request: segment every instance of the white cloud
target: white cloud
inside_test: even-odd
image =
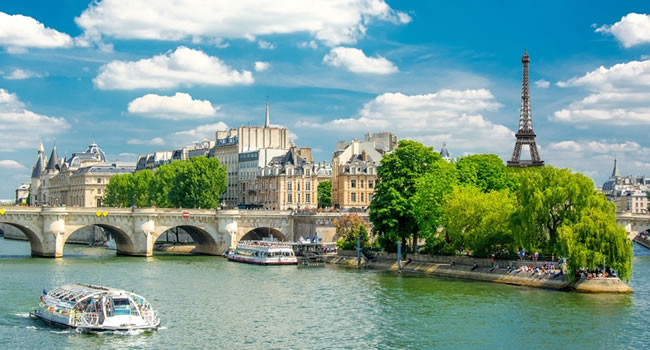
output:
[[[27,168],[23,165],[13,160],[0,160],[0,168],[13,169],[24,169]]]
[[[10,15],[0,11],[0,45],[7,47],[8,52],[13,53],[24,53],[29,47],[42,48],[72,47],[73,43],[72,38],[68,35],[46,27],[41,23],[31,17],[20,15]]]
[[[265,49],[272,50],[276,48],[275,44],[272,43],[267,41],[261,40],[259,40],[258,43],[258,47],[262,49]]]
[[[371,57],[366,56],[363,51],[355,48],[337,47],[331,49],[329,53],[323,59],[324,62],[335,67],[343,67],[349,71],[357,73],[378,74],[390,74],[400,71],[393,63],[381,56]]]
[[[224,86],[240,84],[251,84],[254,80],[251,72],[246,70],[238,71],[231,68],[218,58],[208,55],[201,51],[180,46],[175,51],[136,61],[113,61],[100,67],[100,72],[93,82],[97,88],[105,90],[128,90],[144,88],[163,89],[175,88],[179,86],[206,85],[217,85]]]
[[[255,71],[260,72],[261,72],[265,71],[269,69],[271,65],[267,62],[258,61],[256,62],[255,63]]]
[[[177,120],[188,119],[199,119],[214,116],[219,108],[218,106],[214,106],[207,100],[194,100],[190,94],[177,92],[174,96],[162,96],[154,94],[149,94],[135,99],[128,104],[128,112],[154,118]]]
[[[19,80],[33,78],[38,78],[42,77],[41,75],[31,71],[17,68],[18,69],[15,69],[10,73],[4,76],[6,78],[4,79],[15,80]]]
[[[539,87],[540,88],[548,88],[550,86],[550,82],[542,79],[535,81],[535,86]]]
[[[164,145],[165,141],[160,137],[154,137],[154,138],[146,140],[147,139],[131,139],[127,141],[127,144],[136,145]]]
[[[596,32],[611,34],[627,48],[637,45],[648,43],[650,43],[650,16],[645,14],[629,13],[621,18],[621,20],[612,25],[604,25],[596,29]]]
[[[574,77],[566,81],[561,81],[556,84],[561,87],[583,87],[591,93],[580,100],[574,101],[565,108],[554,113],[554,119],[561,121],[578,123],[593,122],[614,125],[645,125],[650,124],[650,60],[644,60],[617,64],[607,68],[602,66],[597,69],[579,77]]]
[[[51,117],[35,113],[26,109],[24,105],[15,94],[10,93],[6,90],[0,88],[0,136],[0,148],[4,151],[10,151],[16,149],[29,148],[34,147],[34,139],[36,138],[55,134],[69,128],[69,124],[62,118]]]
[[[625,141],[621,142],[606,140],[566,140],[561,142],[551,143],[546,147],[549,151],[545,153],[545,159],[547,163],[559,167],[566,167],[586,174],[594,179],[597,185],[601,185],[611,174],[615,157],[618,161],[619,167],[622,174],[645,174],[650,148],[642,145],[634,141]]]
[[[307,42],[308,41],[300,42],[298,45],[298,47],[302,48],[306,48],[308,47],[313,49],[317,49],[318,47],[317,43],[313,40],[312,40]]]
[[[165,40],[174,41],[197,37],[236,39],[245,39],[249,40],[261,35],[286,34],[307,32],[316,39],[329,45],[352,44],[365,35],[369,23],[374,20],[388,21],[397,24],[409,23],[411,19],[406,13],[393,10],[384,0],[346,0],[314,1],[293,0],[277,1],[256,0],[218,1],[188,0],[184,1],[168,0],[131,1],[127,0],[105,0],[91,3],[88,8],[74,21],[84,30],[84,37],[88,40],[100,41],[102,36],[123,39]]]
[[[205,140],[214,140],[216,131],[220,131],[227,130],[228,126],[222,122],[217,122],[217,123],[201,125],[195,128],[187,130],[177,132],[169,136],[174,141],[174,145],[185,145],[189,144],[193,142],[199,142]]]
[[[357,117],[333,120],[325,123],[298,123],[304,127],[327,128],[338,132],[352,131],[356,133],[390,130],[401,138],[411,138],[438,147],[445,141],[457,156],[463,152],[481,153],[490,152],[498,153],[509,152],[514,142],[514,132],[505,126],[493,123],[482,116],[481,112],[498,110],[501,106],[488,89],[476,90],[444,90],[424,95],[407,95],[400,93],[385,93],[366,103],[359,113]]]

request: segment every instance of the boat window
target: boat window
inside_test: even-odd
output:
[[[114,313],[116,316],[121,315],[130,315],[130,308],[131,310],[130,304],[128,299],[124,298],[125,299],[113,299],[114,309]]]

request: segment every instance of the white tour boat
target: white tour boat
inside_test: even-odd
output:
[[[293,250],[292,245],[268,241],[240,241],[234,251],[228,253],[227,257],[229,261],[239,262],[263,265],[294,265],[298,263],[297,258]]]
[[[141,296],[124,290],[84,284],[71,284],[56,288],[47,293],[43,291],[38,308],[29,314],[55,326],[76,328],[82,331],[117,331],[140,330],[156,330],[160,324],[160,319],[150,304]]]

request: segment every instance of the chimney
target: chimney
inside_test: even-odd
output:
[[[362,156],[362,161],[366,161],[366,151],[364,151],[366,150],[362,151],[361,158]]]

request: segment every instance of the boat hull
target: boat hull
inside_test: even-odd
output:
[[[49,319],[43,315],[39,314],[35,311],[29,313],[30,317],[38,319],[43,322],[50,326],[58,328],[71,329],[77,329],[83,332],[93,332],[116,331],[130,331],[135,330],[152,331],[157,330],[160,326],[160,322],[154,325],[150,326],[131,326],[117,327],[107,326],[85,327],[77,326],[67,323],[60,322],[53,319]]]
[[[252,264],[257,265],[263,265],[267,266],[272,265],[296,265],[298,264],[297,260],[295,261],[291,260],[287,261],[264,261],[258,260],[246,259],[230,256],[227,259],[230,261],[242,263]]]

